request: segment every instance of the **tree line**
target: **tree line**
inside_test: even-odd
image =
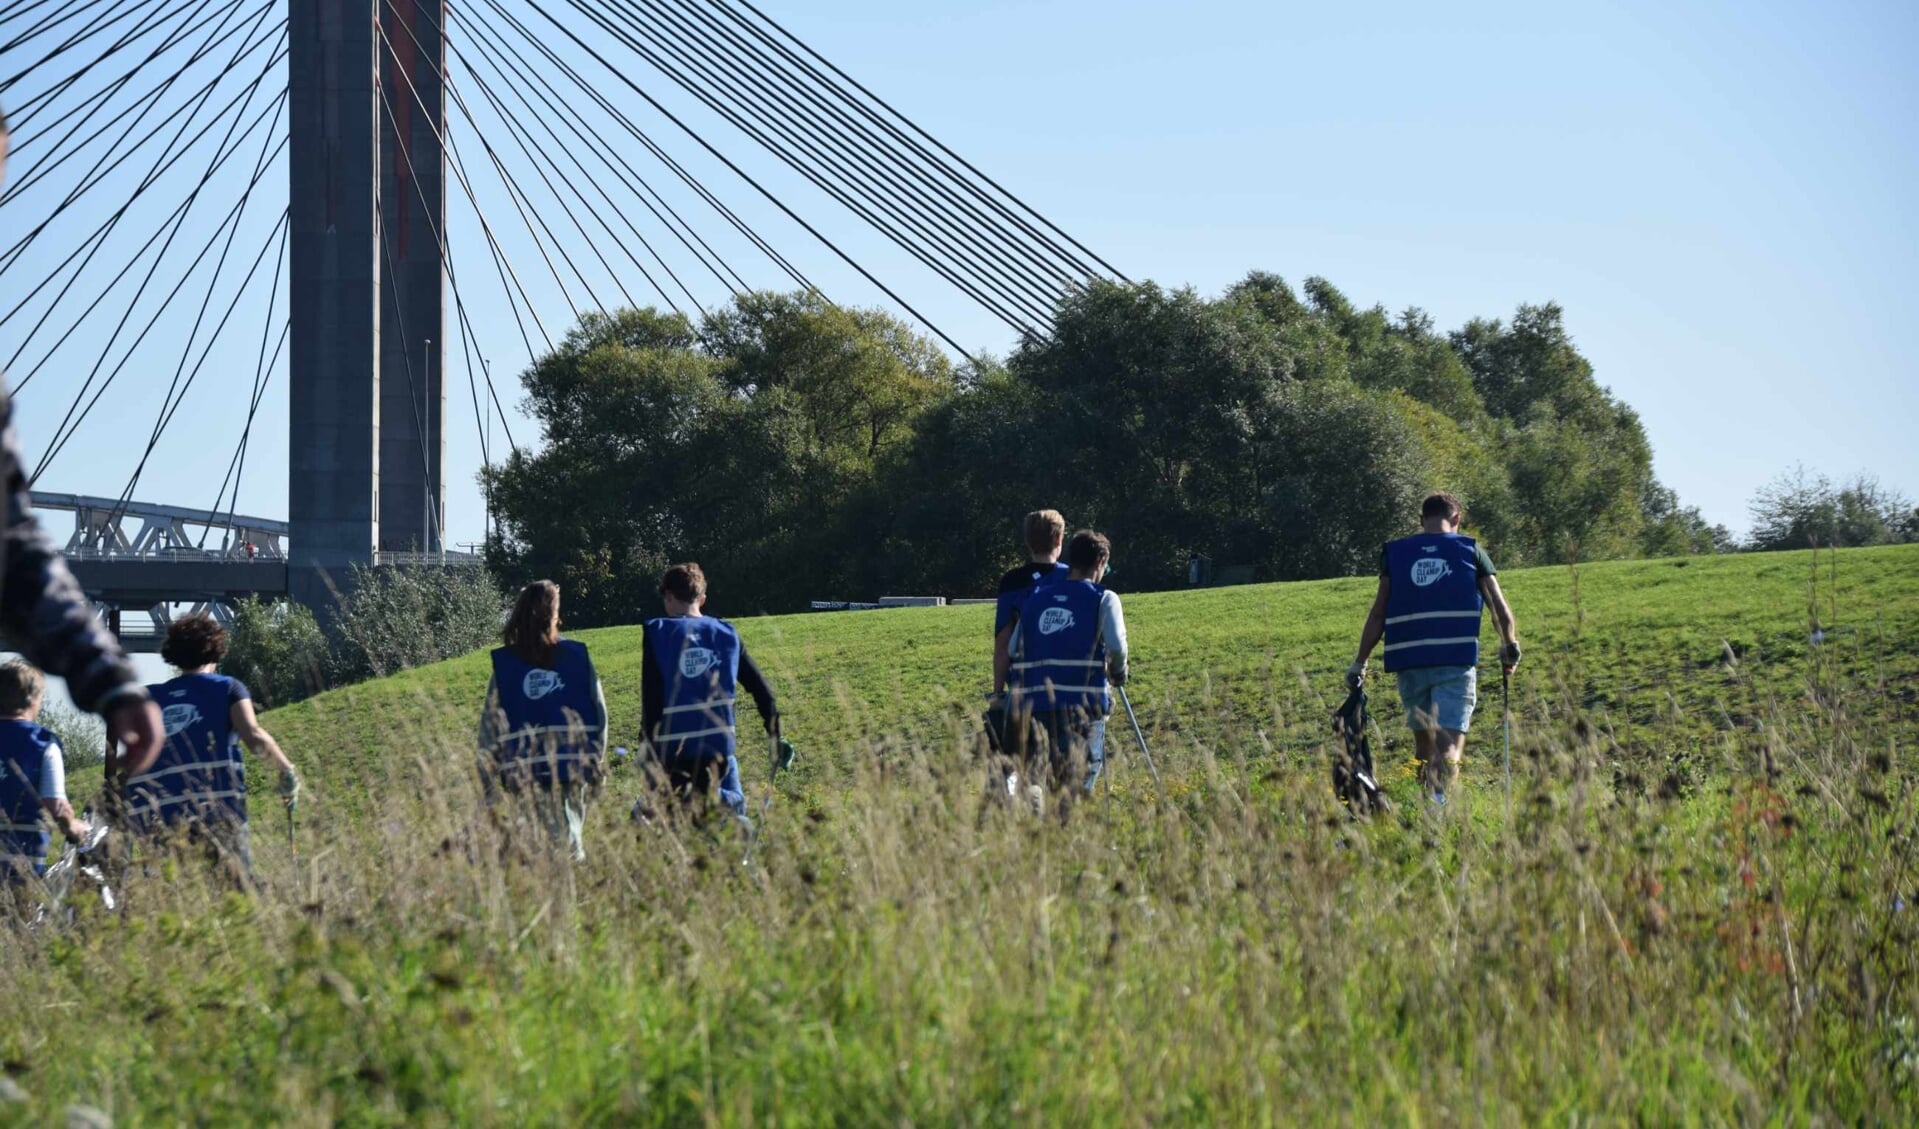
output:
[[[1114,537],[1116,573],[1133,589],[1180,586],[1193,553],[1274,581],[1370,571],[1381,542],[1402,530],[1423,491],[1443,485],[1466,501],[1470,525],[1511,565],[1724,549],[1731,541],[1653,477],[1650,446],[1636,413],[1597,382],[1551,303],[1441,333],[1423,311],[1359,307],[1321,278],[1294,288],[1273,274],[1254,273],[1215,298],[1149,284],[1096,283],[1064,301],[1049,335],[1025,339],[1007,359],[955,366],[936,346],[884,311],[836,307],[809,293],[748,293],[697,323],[652,309],[590,314],[522,376],[544,443],[487,471],[484,483],[497,524],[487,561],[507,583],[551,576],[566,589],[569,620],[582,625],[630,621],[655,607],[654,578],[672,560],[700,559],[712,578],[716,602],[735,614],[797,610],[816,598],[863,598],[888,593],[985,595],[1016,550],[1018,516],[1044,504]]]
[[[271,704],[462,653],[496,639],[506,590],[542,577],[561,583],[571,626],[629,623],[659,611],[655,579],[673,561],[701,560],[722,615],[803,610],[811,599],[907,594],[984,595],[1019,554],[1017,527],[1024,512],[1047,505],[1114,537],[1116,580],[1132,590],[1183,586],[1192,553],[1277,581],[1372,572],[1380,543],[1405,531],[1426,490],[1451,489],[1502,565],[1919,540],[1919,509],[1866,474],[1839,482],[1795,468],[1755,494],[1748,542],[1709,522],[1652,475],[1650,446],[1637,415],[1597,382],[1551,303],[1441,333],[1422,310],[1361,309],[1320,278],[1294,287],[1256,272],[1215,298],[1144,284],[1099,283],[1065,300],[1049,336],[1025,340],[1009,358],[956,366],[932,343],[884,311],[837,307],[810,293],[748,293],[697,323],[652,309],[590,314],[521,377],[543,442],[483,474],[496,526],[481,570],[377,569],[355,577],[325,632],[305,608],[253,601],[238,608],[229,667]]]

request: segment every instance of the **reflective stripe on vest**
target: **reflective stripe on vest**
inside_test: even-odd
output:
[[[48,829],[41,819],[42,809],[40,784],[46,752],[58,739],[50,732],[34,723],[21,720],[0,721],[0,855],[29,859],[37,865],[45,863],[50,843]]]
[[[1476,544],[1472,538],[1457,534],[1424,534],[1388,542],[1383,551],[1389,585],[1385,624],[1384,664],[1387,672],[1426,667],[1473,667],[1478,662],[1478,634],[1484,600],[1479,592]]]
[[[550,666],[534,666],[504,647],[492,651],[495,690],[507,727],[496,754],[503,769],[524,768],[538,782],[567,782],[585,775],[581,767],[596,762],[601,754],[605,721],[599,698],[598,677],[585,645],[572,640],[560,639]]]
[[[1099,614],[1104,590],[1092,582],[1067,580],[1039,588],[1024,604],[1019,614],[1020,658],[1009,667],[1015,698],[1022,708],[1035,711],[1078,709],[1106,714],[1112,706],[1105,671],[1105,646],[1100,637]]]
[[[193,674],[147,688],[161,710],[166,737],[162,752],[148,770],[129,780],[127,786],[129,819],[137,829],[150,830],[155,822],[171,824],[190,818],[243,822],[247,819],[245,769],[231,725],[232,680],[219,674]]]
[[[651,738],[662,757],[731,756],[736,746],[735,714],[737,679],[741,647],[735,627],[721,619],[688,616],[657,618],[646,623],[648,649],[661,677],[664,694],[659,722]]]

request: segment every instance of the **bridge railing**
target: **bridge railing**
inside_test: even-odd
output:
[[[83,560],[285,562],[288,523],[250,516],[224,515],[203,510],[81,495],[34,491],[31,497],[36,510],[73,513],[73,530],[62,550],[70,559]]]

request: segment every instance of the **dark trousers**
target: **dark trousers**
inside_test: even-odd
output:
[[[1006,750],[1034,777],[1044,776],[1055,789],[1075,788],[1091,792],[1103,769],[1105,726],[1104,716],[1087,709],[1040,710],[1011,718],[1005,741]]]

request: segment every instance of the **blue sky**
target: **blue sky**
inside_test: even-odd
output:
[[[1916,300],[1919,230],[1910,202],[1919,174],[1919,10],[1907,4],[1657,3],[1557,6],[1518,3],[1303,5],[1196,0],[1176,8],[1147,3],[822,0],[803,6],[774,1],[768,12],[1134,278],[1216,292],[1253,269],[1328,278],[1358,303],[1425,307],[1443,327],[1555,300],[1601,381],[1640,412],[1654,445],[1657,473],[1711,519],[1743,530],[1752,491],[1795,462],[1837,475],[1867,470],[1909,495],[1919,493],[1914,366],[1897,344]],[[232,454],[261,345],[285,314],[267,312],[264,274],[237,311],[140,481],[139,498],[209,506]],[[42,488],[117,495],[132,471],[186,343],[197,293],[133,350],[120,381],[42,480]],[[1005,353],[1012,334],[722,127],[714,140],[969,346]],[[450,190],[449,233],[464,300],[506,400],[526,356],[467,201]],[[884,300],[654,116],[641,122],[842,303]],[[566,323],[566,301],[513,219],[503,188],[485,185],[472,127],[453,120],[479,201],[552,332]],[[449,539],[476,540],[482,513],[471,479],[480,446],[461,360],[448,356]],[[240,511],[285,515],[284,361],[263,400]],[[18,401],[29,452],[41,451],[94,359],[72,343],[56,352]],[[11,306],[112,209],[72,212],[0,280],[0,309]],[[181,272],[240,191],[232,172],[257,157],[249,146],[190,216],[161,269]],[[264,247],[285,201],[284,157],[261,182],[233,246],[237,263]],[[144,241],[185,193],[185,181],[131,211],[121,233]],[[0,242],[10,243],[36,196],[0,210]],[[470,85],[481,130],[503,149],[509,144]],[[18,347],[26,318],[0,328],[0,363]],[[130,168],[101,184],[100,200],[132,190]],[[74,341],[102,342],[113,325],[102,313]],[[35,167],[30,146],[8,168],[15,182]],[[601,90],[630,105],[625,89],[601,74]],[[676,109],[686,100],[636,69]],[[215,314],[239,277],[215,286]],[[16,385],[36,354],[12,364]],[[778,283],[763,263],[751,282]]]

